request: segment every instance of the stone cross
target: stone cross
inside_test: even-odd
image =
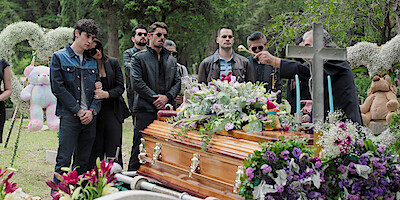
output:
[[[286,50],[286,56],[289,58],[297,58],[312,59],[312,80],[313,114],[312,112],[313,119],[313,123],[322,122],[324,121],[324,89],[323,85],[324,77],[324,60],[347,60],[347,54],[346,49],[340,48],[325,48],[323,38],[323,27],[322,23],[313,23],[313,46],[311,47],[291,45],[287,45]]]

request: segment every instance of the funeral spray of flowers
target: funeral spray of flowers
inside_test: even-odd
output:
[[[206,145],[214,133],[218,133],[223,130],[228,131],[235,129],[242,129],[246,132],[259,132],[265,129],[266,126],[274,127],[275,123],[277,123],[272,115],[267,114],[270,107],[274,107],[274,102],[278,93],[272,93],[268,94],[263,84],[257,83],[243,83],[235,82],[234,76],[230,82],[224,81],[214,80],[208,84],[199,84],[194,80],[184,83],[188,88],[185,92],[185,101],[178,115],[175,119],[174,125],[182,128],[184,133],[190,130],[197,129],[204,143]]]
[[[256,152],[243,162],[246,169],[246,175],[241,178],[242,183],[238,193],[247,200],[252,199],[258,200],[271,199],[297,199],[301,200],[312,199],[325,199],[325,194],[327,194],[329,189],[324,183],[324,168],[320,159],[316,157],[312,157],[312,151],[306,147],[306,141],[301,139],[285,140],[282,137],[281,140],[274,143],[270,142],[260,144],[262,150]]]
[[[352,151],[344,153],[337,157],[328,159],[325,164],[330,166],[326,170],[325,174],[326,180],[326,185],[330,188],[329,195],[330,199],[348,199],[352,200],[367,199],[389,199],[394,200],[400,199],[400,166],[398,154],[394,154],[386,145],[382,144],[377,145],[373,144],[371,140],[362,140],[360,139],[353,143]]]
[[[315,132],[320,135],[318,140],[316,144],[322,146],[322,150],[320,154],[322,158],[328,157],[330,158],[334,158],[352,151],[354,147],[354,143],[358,140],[364,138],[362,132],[363,128],[357,124],[354,123],[348,120],[344,122],[340,120],[343,118],[343,113],[339,111],[335,111],[334,113],[330,114],[334,119],[333,123],[328,123],[318,124],[315,129]]]
[[[17,186],[18,185],[14,182],[11,182],[10,180],[14,174],[15,171],[17,171],[13,168],[9,168],[1,169],[0,167],[0,200],[4,200],[11,199],[11,196],[12,198],[14,192],[18,189]]]
[[[62,175],[55,173],[56,178],[60,180],[58,184],[51,180],[47,180],[46,183],[54,192],[53,194],[54,200],[60,199],[61,200],[89,199],[93,199],[113,193],[118,192],[117,188],[112,187],[114,180],[115,182],[114,174],[111,173],[112,163],[113,161],[106,163],[105,159],[100,162],[99,157],[96,161],[96,165],[93,170],[89,171],[85,174],[78,176],[77,170],[72,170],[72,171],[68,168],[63,170],[68,172]]]

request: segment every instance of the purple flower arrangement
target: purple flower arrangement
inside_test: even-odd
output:
[[[325,199],[329,189],[324,183],[324,169],[320,159],[316,157],[312,158],[312,151],[306,147],[306,141],[300,139],[286,140],[282,139],[274,143],[269,142],[261,144],[262,151],[255,151],[254,154],[244,161],[244,165],[246,168],[246,176],[242,177],[242,184],[238,193],[247,199]]]
[[[363,140],[359,139],[351,143],[352,147],[343,152],[338,156],[321,159],[317,157],[312,157],[313,151],[307,148],[304,140],[297,139],[291,140],[282,140],[275,143],[270,142],[261,144],[262,150],[256,152],[243,162],[246,169],[246,175],[242,177],[242,184],[238,193],[246,199],[328,199],[347,199],[351,200],[368,199],[380,199],[395,200],[400,199],[400,162],[399,155],[383,144],[374,145],[370,140]]]
[[[400,199],[400,164],[398,154],[394,154],[385,144],[375,145],[369,140],[359,140],[353,145],[354,149],[352,152],[343,154],[335,159],[328,160],[326,164],[330,166],[326,169],[326,175],[330,178],[327,181],[328,186],[335,189],[330,191],[329,196],[335,196],[344,199],[356,200],[361,199]]]

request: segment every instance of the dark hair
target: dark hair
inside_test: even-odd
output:
[[[142,29],[146,30],[147,33],[147,29],[146,26],[142,25],[144,24],[140,24],[136,26],[132,29],[132,34],[131,32],[132,36],[135,36],[136,34],[136,30],[138,29]]]
[[[218,31],[217,37],[218,36],[220,36],[220,33],[222,29],[228,29],[232,31],[233,34],[233,31],[230,27],[226,26],[221,26]]]
[[[90,50],[90,56],[94,56],[92,55],[95,54],[96,49],[100,50],[102,55],[102,58],[103,62],[109,58],[109,56],[107,56],[104,52],[103,46],[100,40],[96,38],[95,37],[94,41],[96,44],[96,46]]]
[[[255,41],[261,39],[263,40],[261,41],[265,44],[267,41],[267,40],[264,34],[259,31],[257,31],[253,32],[250,36],[247,37],[247,43],[249,47],[251,45],[251,41]]]
[[[168,32],[168,26],[163,22],[154,22],[149,28],[149,33],[153,33],[157,28],[162,28],[167,30]]]
[[[98,32],[98,27],[94,20],[92,19],[82,19],[78,21],[77,21],[74,27],[73,37],[73,41],[75,41],[75,30],[78,30],[79,34],[82,34],[80,33],[85,32],[89,34],[96,35]]]

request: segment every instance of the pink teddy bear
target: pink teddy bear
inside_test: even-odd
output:
[[[28,78],[29,84],[22,90],[20,94],[20,98],[25,101],[30,100],[30,118],[31,120],[28,125],[28,130],[33,131],[37,131],[42,129],[43,123],[43,108],[46,108],[46,112],[47,124],[49,128],[58,132],[60,119],[55,115],[56,105],[56,98],[53,94],[51,90],[50,81],[50,68],[43,66],[38,66],[28,65],[24,71],[24,75]]]

